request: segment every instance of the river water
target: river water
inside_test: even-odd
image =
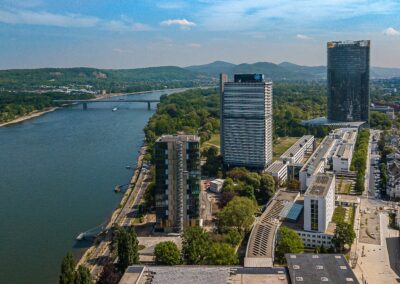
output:
[[[143,128],[153,113],[156,106],[152,103],[152,110],[148,112],[146,103],[99,103],[88,105],[88,110],[83,111],[81,106],[66,108],[11,126],[0,128],[0,283],[57,283],[60,264],[63,257],[69,250],[78,253],[82,250],[77,248],[75,238],[81,232],[97,226],[106,220],[119,203],[121,195],[113,193],[115,185],[128,183],[132,173],[124,167],[134,164],[144,137]],[[136,98],[158,99],[161,94],[173,92],[170,90],[133,96]],[[110,111],[117,106],[119,111]]]

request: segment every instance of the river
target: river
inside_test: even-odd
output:
[[[115,185],[128,183],[132,173],[124,167],[134,164],[144,137],[143,128],[153,113],[156,106],[152,103],[152,110],[148,112],[146,103],[100,103],[88,105],[88,110],[83,111],[81,106],[61,109],[24,122],[6,127],[0,128],[0,250],[0,283],[57,283],[60,264],[63,257],[69,250],[77,254],[83,250],[76,248],[75,237],[81,232],[101,224],[108,218],[121,199],[121,195],[113,192]],[[138,98],[158,99],[161,94],[174,92],[167,90],[134,96]],[[110,111],[117,106],[119,111]]]

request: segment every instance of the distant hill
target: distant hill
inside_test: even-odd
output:
[[[117,70],[111,69],[107,69],[85,68],[81,67],[77,68],[52,68],[28,69],[0,70],[0,88],[11,89],[32,88],[43,85],[50,86],[89,85],[91,85],[98,89],[104,88],[105,89],[124,90],[131,87],[132,91],[146,89],[153,87],[171,87],[190,86],[216,80],[205,73],[201,73],[183,68],[174,66],[164,66],[162,67],[157,67],[130,69],[121,69]]]
[[[191,66],[185,68],[188,70],[195,71],[212,76],[217,77],[219,73],[226,73],[232,78],[233,74],[244,73],[262,73],[267,77],[273,80],[281,81],[282,80],[326,80],[326,66],[303,66],[287,62],[283,62],[279,64],[276,64],[268,62],[259,62],[251,64],[244,63],[236,65],[234,64],[222,61],[216,61],[210,64]],[[393,68],[371,67],[371,79],[388,79],[394,77],[400,77],[400,68]]]

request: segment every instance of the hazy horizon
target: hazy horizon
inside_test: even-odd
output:
[[[287,0],[272,1],[268,0],[232,0],[228,2],[220,0],[171,0],[165,1],[143,0],[132,1],[122,0],[115,2],[108,0],[67,1],[33,0],[0,0],[0,53],[2,57],[0,69],[42,68],[47,67],[79,67],[84,66],[109,69],[124,69],[161,66],[178,66],[182,67],[205,64],[218,60],[234,63],[270,62],[274,63],[289,62],[300,65],[315,66],[326,65],[326,42],[333,40],[356,40],[367,39],[371,40],[371,66],[388,67],[400,67],[400,25],[398,18],[400,11],[400,2],[392,0],[379,0],[375,1],[355,0],[341,1],[323,0],[316,3],[306,0],[291,1]]]

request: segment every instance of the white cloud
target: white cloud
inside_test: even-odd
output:
[[[200,48],[201,46],[201,44],[197,43],[190,43],[186,46],[193,48]]]
[[[0,9],[0,22],[8,24],[20,24],[37,25],[41,25],[63,27],[93,27],[97,25],[100,21],[100,19],[96,17],[88,16],[77,14],[56,14],[45,12],[38,12],[27,10],[8,10]]]
[[[296,37],[298,39],[304,40],[308,40],[312,39],[312,38],[306,35],[301,34],[297,34]]]
[[[391,36],[400,36],[400,31],[397,30],[392,27],[388,27],[390,28],[385,29],[383,32],[384,35]]]
[[[196,26],[196,24],[185,19],[170,19],[163,21],[159,24],[165,26],[178,25],[183,27],[187,27]]]

